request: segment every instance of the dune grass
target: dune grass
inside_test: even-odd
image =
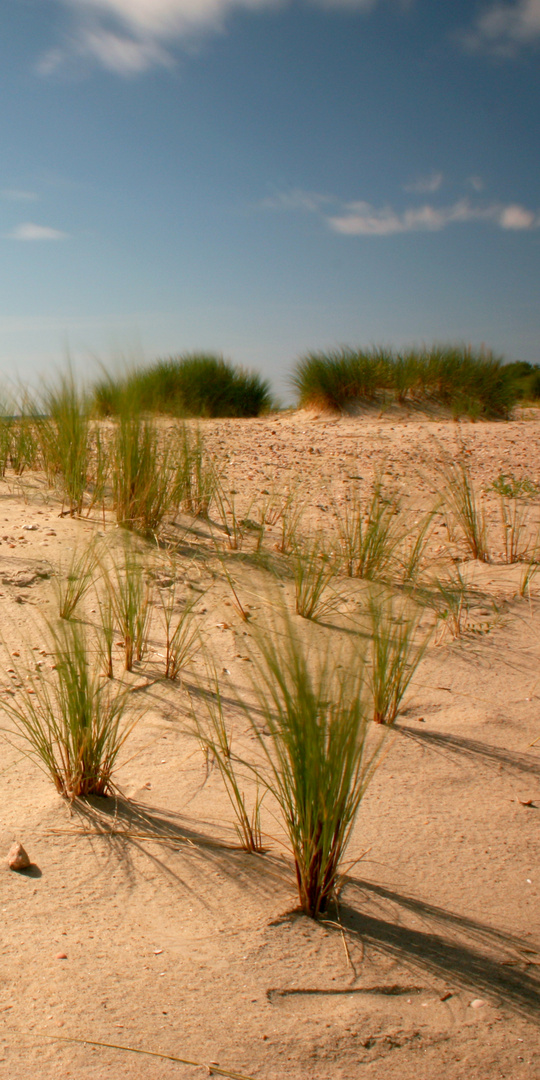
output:
[[[176,437],[172,439],[171,455],[172,473],[172,500],[176,508],[195,516],[207,517],[220,483],[220,469],[216,462],[207,453],[203,437],[199,428],[193,430],[183,423]]]
[[[335,650],[318,651],[301,642],[285,613],[281,625],[258,635],[253,686],[257,709],[245,708],[265,764],[256,773],[278,805],[294,859],[300,907],[308,916],[316,918],[324,911],[337,890],[346,850],[362,798],[379,760],[381,740],[368,738],[369,726],[364,697],[364,667],[359,653],[340,659]]]
[[[334,586],[338,569],[335,558],[327,552],[321,538],[317,538],[296,546],[292,559],[292,564],[295,586],[295,605],[296,613],[303,618],[317,620],[331,614],[336,608],[339,598]]]
[[[64,620],[47,626],[50,653],[54,659],[54,669],[50,675],[27,668],[18,672],[22,685],[15,698],[4,701],[4,707],[15,721],[17,733],[26,745],[28,752],[49,776],[60,794],[69,800],[90,795],[105,796],[110,792],[118,755],[133,726],[124,721],[127,699],[125,689],[104,681],[95,662],[95,647],[83,623]]]
[[[254,417],[268,411],[272,404],[269,383],[256,372],[249,372],[218,355],[207,353],[192,353],[160,360],[148,366],[135,369],[118,379],[108,376],[97,383],[93,389],[94,406],[98,414],[104,416],[118,415],[125,407],[126,397],[140,410],[180,417]]]
[[[118,523],[123,526],[147,534],[154,534],[171,508],[173,502],[174,486],[171,476],[169,447],[160,443],[157,427],[151,419],[143,418],[139,411],[125,409],[120,416],[114,437],[112,456],[111,477],[115,512]]]
[[[53,587],[56,596],[59,618],[69,620],[73,617],[80,602],[92,587],[95,572],[99,564],[99,553],[96,543],[93,539],[87,546],[81,549],[75,548],[72,552],[67,564],[61,565],[57,567],[52,579]]]
[[[217,765],[236,819],[236,831],[242,848],[249,853],[262,853],[264,849],[262,839],[260,815],[262,799],[259,783],[254,772],[252,765],[247,765],[232,751],[232,732],[225,716],[219,681],[216,670],[210,672],[210,694],[205,697],[206,715],[203,719],[194,710],[195,732],[204,754],[208,770],[211,765]],[[254,789],[250,811],[246,791],[246,783]]]
[[[395,560],[397,549],[403,538],[399,518],[400,502],[394,492],[385,490],[382,475],[377,475],[373,482],[370,498],[363,500],[356,487],[351,490],[349,500],[344,502],[343,507],[336,505],[335,510],[339,540],[347,576],[369,579],[379,578],[388,573]]]
[[[299,406],[338,411],[363,403],[376,402],[383,405],[394,401],[405,404],[444,408],[454,416],[469,416],[473,418],[507,418],[519,395],[510,367],[489,353],[466,346],[436,346],[402,352],[378,348],[355,350],[348,348],[327,352],[311,352],[297,362],[291,381],[297,393]]]
[[[530,553],[531,539],[529,525],[530,500],[539,493],[538,486],[528,479],[518,479],[512,475],[501,473],[491,485],[492,490],[499,496],[499,506],[503,538],[504,558],[506,563],[510,564],[526,560]]]
[[[152,590],[143,563],[129,543],[125,543],[120,557],[112,551],[109,561],[113,567],[102,565],[105,586],[108,591],[117,626],[123,638],[125,671],[132,671],[135,660],[142,660],[146,650],[152,614],[151,598]]]
[[[201,644],[198,628],[193,624],[193,610],[198,598],[187,601],[178,601],[176,580],[167,588],[160,588],[159,593],[162,620],[165,632],[165,657],[164,672],[165,678],[173,681],[177,680],[181,672],[199,651]]]
[[[369,602],[369,611],[371,626],[370,682],[373,705],[373,719],[377,724],[393,725],[413,676],[424,655],[430,635],[420,632],[421,611],[418,607],[398,601],[390,595],[379,597],[371,595]]]
[[[490,563],[490,558],[486,520],[483,502],[476,489],[471,476],[463,449],[456,459],[443,466],[442,475],[445,484],[444,497],[456,524],[460,530],[465,547],[472,558],[486,563]]]
[[[69,515],[81,514],[89,480],[90,454],[90,437],[89,404],[87,397],[77,386],[72,372],[68,369],[56,382],[44,387],[36,410],[35,429],[40,447],[42,462],[50,484],[60,487],[62,498],[67,502]]]

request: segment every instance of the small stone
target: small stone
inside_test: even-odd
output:
[[[61,960],[65,960],[68,958],[66,953],[62,952],[61,952],[57,954],[56,958]]]
[[[12,845],[9,851],[7,858],[9,868],[15,871],[20,871],[28,868],[31,864],[29,857],[23,846],[17,842]]]
[[[485,1000],[481,999],[475,999],[470,1002],[470,1007],[476,1009],[482,1008],[482,1007],[486,1006],[487,1002]]]

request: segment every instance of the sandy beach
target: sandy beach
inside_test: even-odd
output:
[[[526,562],[505,563],[498,495],[490,486],[500,474],[530,481],[528,528],[533,536],[540,522],[540,412],[531,409],[509,422],[463,423],[395,415],[334,418],[318,413],[283,413],[256,420],[203,421],[200,426],[208,450],[219,458],[243,521],[257,521],[258,507],[277,492],[296,492],[303,508],[301,534],[331,536],[352,484],[366,498],[378,474],[399,494],[404,515],[414,523],[442,496],[441,467],[461,453],[485,507],[491,562],[471,560],[444,506],[438,507],[424,567],[455,558],[475,597],[457,635],[438,622],[388,740],[387,752],[364,797],[346,860],[349,869],[336,905],[318,923],[299,913],[293,868],[281,825],[269,811],[263,818],[267,854],[253,856],[239,849],[232,812],[217,769],[210,768],[191,732],[205,661],[201,652],[175,683],[162,678],[163,633],[156,605],[147,655],[127,677],[139,721],[121,753],[116,797],[67,804],[13,735],[13,720],[3,710],[0,797],[0,902],[0,1076],[10,1080],[103,1080],[237,1075],[264,1080],[529,1080],[540,1075],[540,665],[540,574],[522,591]],[[53,573],[96,536],[112,557],[123,539],[111,516],[96,509],[79,519],[69,518],[41,475],[8,473],[0,483],[0,590],[3,642],[0,661],[3,700],[21,693],[21,667],[31,653],[46,672],[52,664],[41,617],[54,609]],[[267,573],[255,558],[257,532],[246,527],[240,550],[216,556],[214,539],[226,536],[218,514],[209,524],[181,517],[163,538],[176,547],[180,591],[192,600],[205,648],[219,674],[238,745],[247,755],[252,737],[234,701],[250,692],[250,650],[268,615]],[[316,623],[293,615],[298,635],[341,642],[362,614],[366,583],[342,575],[334,613]],[[136,551],[165,579],[168,547],[135,537]],[[4,858],[14,840],[23,844],[33,864],[23,872],[10,871]],[[280,523],[267,526],[263,546],[279,556]],[[250,619],[242,622],[223,567],[223,558]],[[89,592],[80,616],[94,623],[99,615]],[[111,1048],[111,1044],[162,1055],[152,1056]],[[281,591],[289,598],[293,585],[284,576]]]

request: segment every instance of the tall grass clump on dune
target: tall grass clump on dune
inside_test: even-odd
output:
[[[296,613],[303,618],[317,620],[330,614],[338,607],[339,595],[333,587],[339,567],[335,557],[327,551],[320,537],[301,545],[297,544],[292,561],[292,568],[295,586],[295,601]]]
[[[220,471],[214,459],[208,454],[200,430],[193,431],[183,424],[172,447],[172,453],[174,457],[173,490],[173,500],[175,507],[195,516],[207,516],[219,485]]]
[[[532,539],[528,523],[531,500],[539,494],[539,490],[536,484],[527,479],[518,479],[511,474],[507,475],[500,473],[490,488],[499,495],[500,514],[503,537],[504,559],[509,564],[526,560],[529,555]]]
[[[262,800],[260,793],[260,784],[256,782],[250,811],[246,793],[246,780],[251,787],[256,780],[251,767],[246,765],[233,751],[232,733],[225,716],[218,676],[215,670],[210,673],[211,694],[206,698],[207,714],[204,720],[195,715],[195,733],[204,754],[208,770],[211,765],[217,765],[236,819],[236,830],[242,848],[249,853],[260,853],[264,851],[261,831],[260,812]]]
[[[168,447],[160,444],[158,429],[152,420],[142,417],[138,410],[124,408],[120,416],[113,441],[111,477],[115,513],[118,523],[127,528],[147,533],[155,533],[172,505],[174,488],[171,472]]]
[[[193,353],[156,361],[151,365],[134,370],[117,380],[109,376],[94,386],[94,402],[96,410],[100,415],[115,415],[121,411],[123,398],[131,398],[139,410],[183,417],[254,417],[269,410],[272,402],[269,385],[258,373],[247,371],[218,355],[202,353]]]
[[[120,751],[133,726],[123,721],[128,699],[124,688],[113,688],[109,681],[105,681],[94,662],[95,650],[83,624],[63,621],[57,625],[48,624],[50,652],[56,664],[50,674],[33,670],[19,671],[19,677],[24,684],[15,697],[4,702],[4,707],[14,720],[17,732],[27,746],[29,753],[52,780],[58,792],[69,800],[90,795],[105,796],[112,790],[112,779]]]
[[[516,387],[508,367],[502,359],[494,357],[491,353],[460,346],[435,346],[426,353],[424,382],[426,393],[435,402],[448,406],[454,416],[468,415],[472,418],[507,418],[518,397]]]
[[[44,468],[50,483],[59,486],[71,516],[81,513],[89,480],[90,446],[89,402],[85,394],[77,387],[73,374],[69,372],[61,376],[55,385],[45,386],[36,410],[35,427]]]
[[[372,642],[371,649],[370,681],[373,703],[373,720],[379,724],[393,725],[413,676],[423,657],[430,637],[420,632],[421,610],[410,605],[396,603],[393,597],[379,597],[371,596],[369,603]]]
[[[298,394],[298,403],[300,407],[312,407],[338,411],[363,400],[372,400],[386,379],[386,358],[378,351],[355,351],[351,349],[344,349],[327,352],[311,352],[299,360],[294,371],[291,381]]]
[[[347,576],[369,579],[379,578],[387,574],[394,561],[397,548],[403,539],[398,518],[400,507],[399,501],[395,493],[384,490],[383,476],[375,476],[370,497],[366,501],[362,499],[356,487],[351,491],[349,501],[345,501],[343,507],[336,505],[335,509],[339,541]]]
[[[134,662],[142,659],[146,651],[152,613],[152,588],[149,578],[137,553],[126,542],[121,555],[111,550],[109,560],[113,567],[102,565],[104,584],[109,593],[111,607],[118,627],[123,637],[125,671],[132,671]]]
[[[446,483],[444,496],[456,523],[461,532],[464,543],[471,557],[486,563],[490,562],[487,533],[487,525],[482,501],[472,480],[468,466],[462,452],[456,460],[443,466],[442,475]]]
[[[257,637],[259,655],[254,657],[256,674],[253,682],[257,711],[253,714],[245,707],[264,762],[258,773],[264,785],[277,801],[294,858],[300,906],[307,915],[316,918],[324,911],[337,889],[344,857],[361,801],[378,762],[382,743],[381,738],[370,737],[364,697],[364,668],[359,654],[339,658],[334,651],[318,652],[304,644],[296,634],[286,615],[278,631]],[[261,715],[266,727],[261,729]]]
[[[329,352],[309,353],[298,361],[291,380],[297,392],[299,405],[338,411],[363,403],[376,402],[382,405],[394,402],[427,407],[444,407],[455,416],[466,415],[472,418],[507,418],[518,397],[518,391],[509,366],[489,353],[466,346],[447,345],[399,352],[377,348],[358,350],[346,348]]]

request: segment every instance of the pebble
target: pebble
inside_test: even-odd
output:
[[[475,999],[470,1002],[470,1007],[476,1009],[478,1009],[483,1007],[487,1005],[486,1001],[482,999]]]
[[[23,846],[19,843],[15,842],[8,852],[7,861],[10,868],[15,871],[20,871],[28,868],[31,864],[29,857]]]

